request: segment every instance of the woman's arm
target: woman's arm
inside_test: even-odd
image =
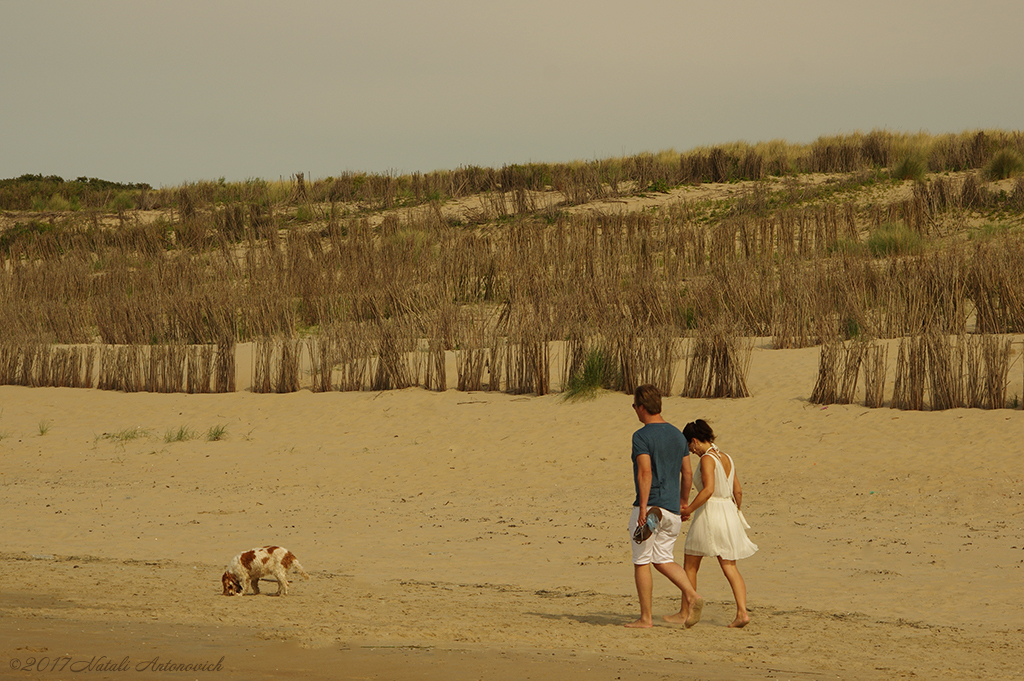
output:
[[[734,475],[733,494],[734,500],[738,510],[741,508],[742,496],[742,491],[738,477],[738,475]]]
[[[700,458],[701,474],[704,487],[687,507],[687,512],[693,513],[709,499],[713,494],[715,490],[715,465],[714,456],[706,455]]]

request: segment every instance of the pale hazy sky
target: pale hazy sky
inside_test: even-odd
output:
[[[165,185],[212,179],[281,178],[301,171],[316,179],[347,171],[408,172],[477,165],[583,160],[744,140],[813,141],[817,136],[880,129],[938,133],[988,128],[1024,130],[1024,1],[939,0],[830,1],[510,0],[219,1],[193,0],[63,2],[0,0],[0,179],[33,172]]]

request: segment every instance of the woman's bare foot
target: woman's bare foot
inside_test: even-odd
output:
[[[663,620],[669,623],[674,624],[686,624],[687,616],[682,610],[677,613],[670,615],[664,615]]]
[[[749,613],[742,613],[744,614],[737,615],[736,619],[728,626],[731,628],[742,628],[746,626],[750,621]]]
[[[698,596],[698,597],[694,602],[690,616],[685,621],[685,628],[691,628],[700,621],[704,604],[704,599]]]
[[[649,628],[653,627],[653,622],[645,622],[642,618],[630,623],[623,625],[628,628]]]

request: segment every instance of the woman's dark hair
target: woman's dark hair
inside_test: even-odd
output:
[[[704,442],[714,442],[715,436],[713,430],[707,422],[701,419],[685,424],[682,432],[688,443],[694,439]]]

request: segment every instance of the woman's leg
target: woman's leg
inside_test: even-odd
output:
[[[733,592],[736,603],[737,611],[736,618],[728,627],[741,628],[748,624],[750,619],[746,606],[746,591],[745,582],[738,570],[735,560],[726,560],[721,557],[717,557],[725,576],[729,582]]]
[[[701,562],[703,556],[686,554],[684,556],[684,569],[692,585],[696,590],[697,575]]]

